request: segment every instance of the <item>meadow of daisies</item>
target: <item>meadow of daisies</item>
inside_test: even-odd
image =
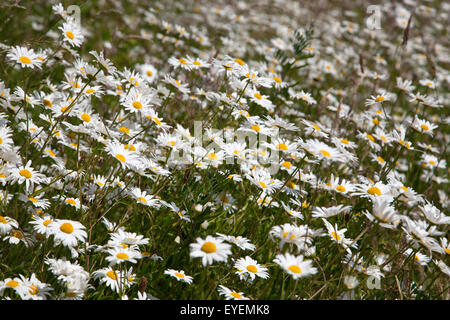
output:
[[[450,49],[448,29],[450,6],[446,1],[379,1],[374,7],[365,1],[215,0],[97,1],[5,1],[0,6],[0,300],[114,299],[118,300],[265,299],[449,299],[450,253],[448,199]]]

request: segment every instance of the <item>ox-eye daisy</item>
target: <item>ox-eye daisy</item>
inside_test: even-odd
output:
[[[296,280],[300,278],[309,276],[317,273],[318,272],[317,268],[313,267],[311,260],[303,260],[303,255],[295,256],[288,253],[283,255],[281,254],[277,255],[274,261],[276,263],[282,268]]]
[[[213,263],[215,261],[226,261],[228,257],[231,253],[231,245],[222,242],[224,241],[208,235],[205,239],[197,238],[197,243],[190,244],[190,250],[191,248],[190,256],[193,258],[201,257],[203,266],[206,266]]]
[[[79,47],[82,43],[84,39],[81,29],[78,24],[71,20],[70,20],[66,22],[59,28],[62,32],[63,34],[63,40],[67,42],[72,46],[75,47]]]
[[[54,235],[55,242],[60,243],[66,246],[71,247],[75,246],[80,242],[84,242],[87,237],[87,232],[86,234],[85,228],[80,222],[69,220],[61,220],[57,219],[49,225],[50,233]]]
[[[219,285],[219,289],[218,290],[221,295],[225,296],[225,299],[228,300],[250,300],[250,299],[244,296],[242,292],[239,292],[231,290],[228,288],[222,285]]]
[[[42,62],[38,57],[38,56],[34,51],[33,49],[29,49],[24,47],[23,47],[18,46],[10,48],[10,49],[7,55],[8,58],[12,61],[18,63],[23,67],[27,67],[33,69],[34,67],[41,68]]]
[[[177,270],[172,269],[168,269],[164,271],[164,275],[165,274],[169,275],[175,278],[179,281],[185,282],[186,283],[191,284],[193,280],[193,277],[186,275],[184,271],[182,270],[177,271]]]
[[[262,279],[266,279],[270,276],[267,271],[268,269],[260,264],[249,256],[244,257],[246,258],[240,258],[235,262],[234,267],[237,269],[236,274],[238,274],[241,280],[246,280],[248,279],[252,281],[257,277],[264,278]]]
[[[9,177],[13,183],[17,183],[21,184],[25,182],[25,187],[27,191],[33,191],[35,184],[39,184],[42,182],[46,181],[45,176],[37,171],[34,170],[31,166],[31,160],[29,160],[25,166],[13,167],[11,173]]]

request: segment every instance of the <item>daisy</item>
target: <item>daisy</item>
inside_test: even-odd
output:
[[[314,139],[309,139],[303,146],[304,149],[312,154],[320,160],[324,160],[327,162],[334,162],[332,161],[341,162],[345,162],[346,158],[343,153],[336,148],[332,147],[318,140]]]
[[[206,68],[210,67],[210,64],[206,62],[199,58],[193,58],[188,56],[186,59],[187,63],[190,67],[190,70],[194,70],[202,68]]]
[[[328,129],[323,127],[320,123],[308,121],[309,120],[302,119],[302,121],[306,126],[305,130],[307,135],[311,135],[315,137],[324,137],[324,138],[328,137]]]
[[[6,278],[5,280],[1,281],[0,282],[0,296],[3,296],[5,290],[8,289],[13,289],[19,296],[23,296],[24,295],[27,288],[24,283],[23,280],[23,275],[22,277]]]
[[[170,57],[168,61],[168,63],[174,67],[175,69],[178,68],[179,68],[191,71],[190,70],[192,69],[192,64],[189,64],[187,60],[188,59],[182,58]]]
[[[273,110],[274,106],[271,100],[269,100],[267,95],[262,95],[260,92],[255,89],[249,88],[251,89],[247,89],[246,91],[248,90],[247,95],[249,97],[251,101],[259,105],[269,111]]]
[[[321,218],[326,218],[338,215],[339,214],[344,212],[347,213],[351,208],[351,206],[337,205],[339,206],[327,207],[315,207],[312,211],[312,217]]]
[[[74,21],[73,20],[69,20],[65,22],[59,28],[62,32],[63,36],[63,40],[67,42],[73,47],[79,47],[82,43],[84,41],[84,37],[81,30],[80,26]]]
[[[149,64],[144,64],[136,66],[139,72],[140,72],[143,77],[147,82],[152,83],[156,78],[158,74],[158,72],[156,68],[153,65]]]
[[[117,141],[112,141],[114,142],[108,142],[107,146],[106,147],[106,151],[112,156],[118,160],[123,168],[131,168],[136,166],[139,164],[138,160],[138,156],[134,153],[124,148],[124,147],[121,143]]]
[[[395,229],[401,220],[401,215],[397,214],[395,208],[390,205],[390,201],[385,198],[375,197],[372,199],[373,205],[372,212],[366,211],[363,212],[370,221],[378,220],[381,226],[387,228],[391,229]]]
[[[425,266],[431,261],[431,257],[429,257],[419,252],[415,252],[414,254],[414,250],[412,248],[408,248],[404,253],[404,255],[409,256],[413,254],[415,255],[413,257],[415,262],[423,266]]]
[[[395,95],[384,90],[380,90],[378,94],[375,96],[371,96],[370,98],[366,99],[365,104],[367,106],[378,105],[384,103],[382,102],[391,101],[394,97]]]
[[[31,192],[34,190],[34,185],[37,184],[39,185],[41,182],[45,182],[47,180],[45,176],[37,171],[34,170],[31,166],[31,160],[29,160],[25,166],[22,165],[18,167],[13,167],[10,174],[9,179],[14,183],[19,182],[17,183],[21,184],[25,182],[25,187],[26,191]]]
[[[81,204],[79,199],[78,198],[66,197],[67,198],[63,199],[64,203],[74,207],[78,210],[81,208]]]
[[[141,245],[145,245],[149,243],[149,239],[144,237],[143,235],[139,235],[135,233],[125,231],[122,229],[120,229],[113,233],[110,233],[110,240],[108,241],[108,245],[113,246],[120,246],[124,248],[131,247],[131,248],[135,248]]]
[[[334,225],[334,226],[325,219],[323,217],[322,220],[324,223],[328,231],[330,238],[335,242],[336,242],[344,247],[344,248],[349,250],[349,246],[354,247],[352,248],[357,248],[357,245],[352,239],[346,238],[344,234],[347,230],[347,228],[345,228],[338,230],[337,224]]]
[[[222,285],[219,285],[219,289],[218,290],[221,295],[225,296],[225,299],[228,300],[250,300],[249,298],[245,297],[243,293],[231,290],[228,288]]]
[[[415,118],[411,125],[413,129],[414,129],[419,132],[427,134],[432,136],[433,134],[433,130],[437,128],[438,128],[438,126],[428,121],[420,119],[416,116],[415,117]]]
[[[427,201],[425,201],[427,202],[423,205],[419,207],[423,214],[427,220],[434,224],[450,224],[450,216],[448,216],[433,205]]]
[[[126,97],[124,103],[123,101],[123,105],[128,112],[135,113],[144,112],[150,105],[150,96],[148,96],[144,94],[135,88],[133,86],[129,93]]]
[[[233,244],[243,250],[249,250],[254,251],[256,247],[254,244],[250,243],[250,240],[244,237],[240,236],[226,235],[219,233],[217,233],[218,237],[223,240]]]
[[[352,194],[354,195],[358,195],[364,197],[370,198],[377,197],[390,197],[392,198],[391,190],[389,186],[384,184],[380,181],[376,183],[362,184],[355,185],[355,192],[354,190]]]
[[[118,264],[125,262],[137,263],[137,259],[143,258],[140,252],[136,250],[129,248],[114,247],[114,248],[106,250],[108,254],[109,252],[109,256],[106,257],[106,260],[110,262],[109,263],[110,266]]]
[[[52,230],[50,226],[53,222],[53,218],[49,215],[44,215],[43,217],[35,216],[33,218],[31,222],[29,223],[33,225],[33,230],[39,234],[44,235],[48,237],[52,234]]]
[[[5,241],[7,241],[11,244],[15,244],[16,245],[20,243],[23,243],[27,248],[31,243],[32,239],[31,239],[29,234],[25,234],[25,233],[19,230],[15,230],[13,229],[9,235],[3,237],[4,242]]]
[[[18,222],[14,219],[7,216],[0,216],[0,235],[4,235],[9,233],[12,229],[14,229],[18,228]]]
[[[32,69],[35,67],[40,69],[42,64],[42,60],[38,59],[38,55],[35,53],[33,49],[28,49],[24,47],[16,46],[15,47],[11,47],[9,51],[8,52],[7,57],[12,61],[20,64],[22,68],[27,67]]]
[[[279,253],[273,261],[279,265],[282,268],[296,280],[305,277],[316,274],[318,271],[318,269],[312,266],[312,260],[304,260],[303,255],[295,256],[288,253],[283,255]]]
[[[140,188],[136,187],[137,188],[133,188],[130,192],[130,194],[137,202],[146,206],[153,207],[159,207],[160,203],[159,199],[152,195],[148,194],[147,193],[146,191],[142,191]]]
[[[193,258],[201,257],[203,266],[211,265],[214,261],[226,261],[228,257],[231,253],[231,247],[229,244],[223,243],[223,240],[208,235],[205,239],[197,238],[197,243],[190,244],[190,256]]]
[[[172,269],[168,269],[164,271],[164,275],[165,274],[169,275],[175,278],[179,281],[185,282],[186,283],[191,284],[193,280],[193,277],[186,275],[184,271],[182,270],[177,271],[177,270]]]
[[[396,87],[401,90],[409,93],[413,91],[415,88],[416,87],[412,85],[412,81],[410,80],[404,80],[400,77],[397,77],[396,80]]]
[[[190,222],[191,221],[185,210],[181,210],[174,202],[171,202],[168,206],[173,212],[177,214],[180,219]]]
[[[128,270],[117,271],[110,267],[106,267],[101,269],[97,270],[92,273],[94,279],[99,279],[100,284],[105,284],[114,291],[118,293],[130,287],[134,282],[135,276],[132,272],[132,267]]]
[[[47,300],[53,290],[48,284],[42,282],[38,279],[34,273],[28,279],[22,275],[20,275],[24,289],[19,291],[19,294],[23,300]]]
[[[237,269],[236,274],[238,274],[241,280],[247,280],[249,277],[252,282],[257,276],[264,279],[268,279],[269,275],[267,271],[268,269],[260,264],[249,256],[244,257],[246,258],[240,258],[235,262],[234,267]]]
[[[54,237],[56,243],[61,243],[65,246],[70,247],[74,247],[80,242],[85,242],[87,235],[85,228],[80,222],[70,220],[60,219],[57,219],[48,226],[50,232]]]
[[[430,79],[421,79],[423,80],[419,80],[419,83],[423,86],[425,86],[429,88],[434,89],[436,88],[436,85],[434,81]]]

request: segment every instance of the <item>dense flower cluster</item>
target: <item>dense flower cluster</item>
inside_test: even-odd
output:
[[[262,1],[130,1],[87,1],[78,20],[60,3],[51,6],[52,19],[46,19],[31,10],[14,17],[15,6],[5,6],[12,18],[8,26],[27,25],[30,32],[21,34],[18,27],[0,41],[0,258],[0,299],[96,299],[110,297],[117,299],[347,299],[448,298],[449,257],[448,138],[450,87],[448,31],[450,4],[408,0],[378,4],[380,28],[369,25],[365,1],[352,1],[349,8],[324,1],[302,2],[286,0]],[[383,290],[375,290],[366,284],[367,278],[381,280]]]

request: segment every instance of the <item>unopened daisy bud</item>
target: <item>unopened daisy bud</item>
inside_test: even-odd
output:
[[[173,240],[178,244],[180,243],[180,237],[178,236]]]
[[[203,229],[207,229],[208,225],[209,225],[208,221],[205,220],[201,225],[201,226]]]
[[[195,205],[194,209],[198,212],[204,211],[203,210],[203,206],[200,204],[196,204],[198,205]]]

